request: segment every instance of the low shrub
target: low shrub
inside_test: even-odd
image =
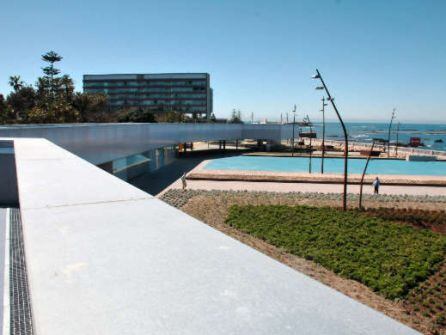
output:
[[[438,210],[434,211],[417,209],[395,208],[388,208],[383,207],[379,208],[369,208],[364,212],[372,216],[382,218],[382,219],[399,221],[422,227],[426,227],[442,225],[446,225],[446,212]]]
[[[396,224],[391,221],[355,211],[344,212],[333,208],[323,207],[267,205],[263,206],[231,206],[226,222],[233,227],[262,239],[293,254],[313,261],[345,277],[359,281],[388,298],[392,299],[405,297],[409,291],[432,274],[443,260],[446,253],[446,237],[427,230],[421,230],[408,226]]]

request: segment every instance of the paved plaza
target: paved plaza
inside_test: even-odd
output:
[[[187,189],[201,190],[252,191],[283,192],[303,192],[336,193],[342,193],[343,189],[343,184],[302,183],[264,182],[234,181],[202,180],[187,180]],[[439,196],[446,196],[446,187],[418,186],[393,186],[383,185],[380,189],[380,194],[395,195]],[[162,194],[171,188],[177,189],[182,187],[181,181],[178,180],[160,193]],[[348,190],[349,193],[359,194],[359,185],[349,185]],[[364,185],[363,194],[373,194],[373,189],[371,184]]]

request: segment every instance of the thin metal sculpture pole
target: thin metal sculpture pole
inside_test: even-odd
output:
[[[312,129],[311,122],[308,115],[306,117],[306,122],[308,123],[310,130],[310,145],[309,162],[309,174],[313,173],[312,172],[312,136]]]
[[[362,175],[360,183],[359,203],[359,209],[362,210],[363,208],[362,203],[363,185],[364,180],[368,165],[372,155],[375,143],[375,141],[373,141],[372,144],[364,169]]]
[[[393,110],[389,126],[388,131],[388,138],[387,149],[388,159],[390,156],[390,144],[391,130],[392,124],[395,117],[395,112],[396,108],[393,108]]]
[[[293,114],[294,114],[293,119],[292,137],[292,157],[294,157],[295,147],[295,123],[296,109],[296,105],[294,105]]]
[[[332,105],[341,124],[344,135],[344,169],[343,192],[343,211],[347,210],[347,195],[348,173],[348,137],[347,130],[338,110],[334,102],[334,100],[331,96],[327,87],[318,69],[316,69],[317,77],[321,82],[328,97],[328,99]]]
[[[321,165],[321,174],[325,173],[324,172],[324,167],[325,149],[325,105],[326,107],[325,101],[325,97],[323,97],[322,100],[322,119],[323,123],[322,128],[322,146]]]
[[[396,144],[395,153],[397,159],[398,157],[398,150],[399,134],[400,126],[400,122],[397,123],[396,138]]]

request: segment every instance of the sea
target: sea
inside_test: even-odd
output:
[[[424,145],[419,149],[446,151],[446,124],[419,124],[401,123],[399,127],[398,136],[398,143],[404,144],[408,144],[411,137],[419,137]],[[388,134],[389,123],[348,122],[346,125],[350,141],[366,142],[370,142],[374,139],[382,139],[387,140]],[[326,122],[326,139],[339,140],[343,140],[343,133],[340,124],[336,122]],[[390,139],[391,143],[396,143],[397,137],[397,124],[393,123],[391,130],[391,135]],[[317,134],[317,138],[322,138],[322,123],[314,122],[313,129]],[[304,131],[310,130],[305,127]]]

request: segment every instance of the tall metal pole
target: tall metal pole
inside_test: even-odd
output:
[[[327,106],[327,104],[325,104],[325,97],[323,97],[322,100],[322,110],[321,108],[322,116],[322,122],[323,120],[322,127],[322,146],[321,165],[321,174],[325,173],[324,172],[324,167],[325,149],[325,106]]]
[[[308,114],[304,120],[309,126],[310,130],[310,145],[309,162],[309,172],[311,175],[312,171],[312,136],[312,128],[310,119]]]
[[[398,148],[399,136],[400,124],[401,126],[400,122],[397,123],[396,138],[396,143],[395,154],[398,159]]]
[[[388,139],[387,147],[388,159],[390,156],[390,145],[391,129],[393,121],[395,117],[395,114],[396,108],[393,108],[392,114],[388,129]]]
[[[296,109],[296,105],[294,105],[293,114],[294,114],[293,119],[292,137],[292,157],[294,157],[295,147],[295,125]]]
[[[334,100],[331,96],[327,87],[318,69],[316,69],[316,73],[315,79],[320,79],[321,82],[331,104],[341,124],[344,135],[344,169],[343,192],[343,211],[347,210],[347,196],[348,174],[348,135],[347,130],[338,110],[334,102]]]
[[[362,210],[363,208],[362,203],[363,185],[364,179],[367,169],[370,159],[372,155],[375,143],[375,141],[373,141],[372,144],[367,160],[363,171],[360,183],[359,203],[359,209]]]

